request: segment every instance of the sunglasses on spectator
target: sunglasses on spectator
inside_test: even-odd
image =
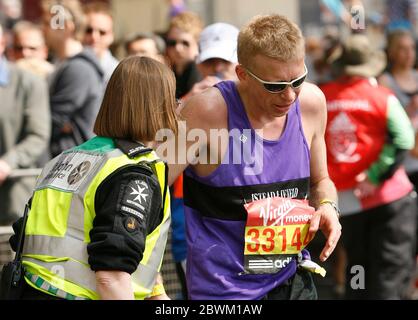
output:
[[[258,77],[245,67],[246,72],[255,79],[262,84],[265,90],[271,93],[279,93],[283,91],[289,86],[295,89],[299,88],[304,82],[306,79],[308,71],[306,65],[303,67],[305,68],[305,72],[300,76],[293,80],[289,82],[284,81],[278,82],[271,82],[263,80]]]
[[[13,48],[15,51],[21,52],[26,49],[26,50],[35,51],[40,49],[40,47],[28,46],[26,46],[14,45]]]
[[[186,40],[179,40],[171,39],[167,39],[167,41],[166,42],[168,47],[174,47],[179,43],[183,45],[185,47],[190,47],[190,42]]]
[[[106,30],[100,29],[96,29],[91,27],[87,27],[86,32],[88,34],[93,34],[94,31],[98,31],[100,35],[101,36],[105,36],[108,32]]]

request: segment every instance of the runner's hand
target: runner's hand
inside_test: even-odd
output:
[[[309,230],[309,234],[311,239],[313,238],[317,230],[320,229],[325,236],[327,240],[325,245],[320,255],[320,260],[323,262],[328,259],[328,258],[334,250],[341,235],[341,224],[339,223],[338,216],[334,208],[328,203],[321,205],[312,217]]]

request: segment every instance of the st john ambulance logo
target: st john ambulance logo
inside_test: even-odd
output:
[[[73,185],[80,181],[80,180],[86,176],[91,166],[91,162],[89,161],[84,161],[71,171],[71,172],[68,177],[67,182],[70,184],[68,185]]]
[[[132,180],[122,189],[123,193],[122,202],[120,207],[122,211],[131,215],[135,215],[140,221],[144,221],[144,215],[148,210],[151,203],[152,197],[152,191],[146,181],[141,180]]]
[[[130,195],[133,196],[132,201],[136,203],[136,204],[143,205],[143,200],[145,204],[150,193],[147,192],[148,188],[148,185],[143,181],[135,181],[135,186],[130,185],[131,192]]]

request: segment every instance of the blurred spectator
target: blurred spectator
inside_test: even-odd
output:
[[[308,72],[307,80],[316,84],[318,83],[318,77],[317,70],[315,65],[320,61],[321,61],[324,55],[323,49],[321,45],[322,39],[316,36],[309,36],[305,38],[305,43],[306,53],[305,62]]]
[[[178,15],[186,10],[186,4],[185,6],[184,0],[167,0],[167,1],[169,4],[169,17],[172,18]]]
[[[57,56],[60,62],[51,80],[50,87],[50,97],[52,121],[51,154],[54,156],[93,137],[93,124],[99,108],[103,92],[103,72],[93,51],[88,49],[83,49],[80,41],[84,34],[85,18],[79,2],[75,0],[49,0],[44,3],[44,12],[43,16],[45,37],[49,47]],[[63,9],[54,16],[51,13],[51,7],[58,4]],[[60,19],[64,24],[61,28],[55,25],[56,19]],[[63,14],[63,17],[57,16]]]
[[[391,32],[397,29],[406,29],[412,32],[415,32],[416,23],[417,5],[416,0],[386,0],[386,15],[385,19],[387,32]]]
[[[127,38],[125,42],[125,50],[128,56],[144,56],[152,58],[160,62],[165,63],[164,57],[166,49],[164,40],[159,36],[153,33],[137,33]]]
[[[22,10],[21,0],[0,0],[0,23],[3,27],[3,36],[6,40],[6,45],[5,54],[7,58],[9,51],[9,46],[12,42],[12,38],[11,31],[14,26],[17,22],[21,18]]]
[[[407,30],[396,30],[388,35],[387,48],[387,53],[389,64],[388,71],[383,74],[379,79],[380,84],[392,89],[407,111],[408,115],[414,120],[415,113],[418,113],[418,105],[414,105],[414,96],[418,95],[418,73],[414,68],[416,57],[415,41],[411,33]]]
[[[225,23],[216,23],[208,26],[204,29],[200,35],[199,44],[199,54],[196,63],[198,64],[198,68],[203,77],[216,76],[221,80],[238,80],[238,79],[235,73],[235,68],[238,62],[237,55],[237,41],[239,30],[233,25]]]
[[[401,102],[407,113],[413,125],[415,132],[415,145],[411,152],[405,159],[404,164],[409,178],[414,185],[416,190],[418,190],[418,71],[414,69],[416,57],[416,48],[414,39],[411,33],[407,30],[396,30],[388,35],[388,40],[387,51],[389,62],[389,66],[388,71],[383,74],[379,79],[380,84],[390,88]],[[418,238],[416,248],[418,251]],[[417,238],[418,236],[418,227],[417,229]]]
[[[323,51],[323,56],[318,60],[314,61],[314,66],[316,71],[317,77],[317,84],[323,84],[328,82],[334,80],[336,76],[333,72],[331,65],[331,61],[334,55],[338,54],[338,52],[341,47],[340,37],[338,34],[334,34],[330,33],[325,35],[322,39],[321,44]]]
[[[200,35],[199,44],[199,54],[196,59],[197,67],[203,79],[194,85],[187,95],[183,96],[181,100],[184,100],[195,94],[199,93],[223,80],[238,80],[235,72],[235,68],[238,62],[237,57],[237,39],[239,31],[235,26],[225,23],[216,23],[208,26],[204,29]]]
[[[407,30],[397,30],[389,34],[388,39],[387,52],[389,63],[388,71],[383,74],[379,79],[379,83],[391,89],[400,101],[410,118],[414,126],[415,132],[418,132],[418,71],[414,70],[414,65],[416,57],[415,46],[415,42],[411,33]],[[418,152],[412,152],[417,155],[407,157],[405,164],[408,173],[412,181],[418,190]],[[418,148],[417,146],[414,150]]]
[[[402,161],[415,142],[411,124],[398,99],[386,88],[378,86],[374,77],[382,72],[386,64],[384,53],[373,50],[366,36],[357,34],[349,37],[333,64],[336,74],[341,75],[338,79],[321,87],[327,99],[328,121],[325,135],[329,173],[337,188],[340,207],[342,215],[341,223],[344,231],[342,235],[343,243],[347,253],[347,274],[346,297],[350,299],[397,299],[408,298],[415,262],[416,201],[412,186],[402,165]],[[358,282],[353,285],[351,270],[352,266],[359,266],[363,268]]]
[[[28,21],[21,21],[15,25],[13,29],[13,53],[12,57],[14,61],[24,58],[36,58],[44,60],[48,59],[48,49],[45,43],[45,40],[41,28],[32,23]]]
[[[167,56],[174,72],[175,73],[177,86],[176,91],[176,97],[180,98],[190,91],[193,86],[196,82],[200,81],[201,77],[196,67],[195,60],[198,53],[198,47],[197,43],[203,24],[200,18],[195,14],[191,12],[184,12],[174,17],[171,21],[166,38],[167,50]]]
[[[16,24],[13,29],[13,45],[11,51],[10,50],[12,60],[16,62],[19,67],[32,72],[42,77],[47,78],[47,76],[51,74],[54,68],[50,63],[46,61],[48,57],[48,50],[41,28],[31,22],[25,21],[21,21]]]
[[[3,27],[4,28],[3,33],[7,30],[11,30],[17,22],[21,18],[22,12],[22,7],[21,0],[0,0],[0,22],[2,23]]]
[[[38,59],[36,58],[24,58],[17,61],[16,60],[16,65],[21,68],[41,77],[47,80],[48,80],[50,76],[53,72],[54,70],[54,66],[47,61]]]
[[[43,80],[18,68],[6,60],[3,54],[5,49],[5,42],[1,25],[0,28],[0,138],[0,225],[9,225],[22,215],[25,204],[30,197],[35,181],[35,177],[29,177],[15,178],[10,176],[15,169],[28,168],[36,168],[36,162],[40,155],[44,153],[48,146],[50,130],[50,118],[47,86]]]
[[[113,18],[111,10],[109,6],[102,2],[93,2],[84,6],[84,11],[87,18],[87,22],[85,35],[83,41],[84,45],[89,46],[93,49],[97,56],[104,73],[105,84],[107,83],[119,62],[111,53],[109,49],[114,40],[113,27]]]

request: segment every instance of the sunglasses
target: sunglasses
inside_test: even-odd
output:
[[[14,47],[13,45],[13,49],[16,51],[21,52],[26,49],[31,51],[35,51],[40,49],[40,47],[26,46],[15,45]]]
[[[183,45],[185,47],[190,47],[190,42],[186,40],[179,40],[171,39],[167,39],[166,43],[168,47],[174,47],[179,43]]]
[[[86,33],[89,34],[93,34],[94,31],[98,31],[100,35],[101,36],[105,36],[108,32],[104,30],[100,29],[96,29],[91,27],[87,27],[86,29]]]
[[[295,89],[299,88],[304,82],[306,79],[308,71],[306,65],[304,66],[305,70],[305,71],[302,75],[295,79],[289,82],[282,81],[280,82],[271,82],[265,81],[261,79],[254,74],[249,70],[245,68],[246,72],[262,84],[265,90],[271,93],[279,93],[283,91],[289,86]]]

